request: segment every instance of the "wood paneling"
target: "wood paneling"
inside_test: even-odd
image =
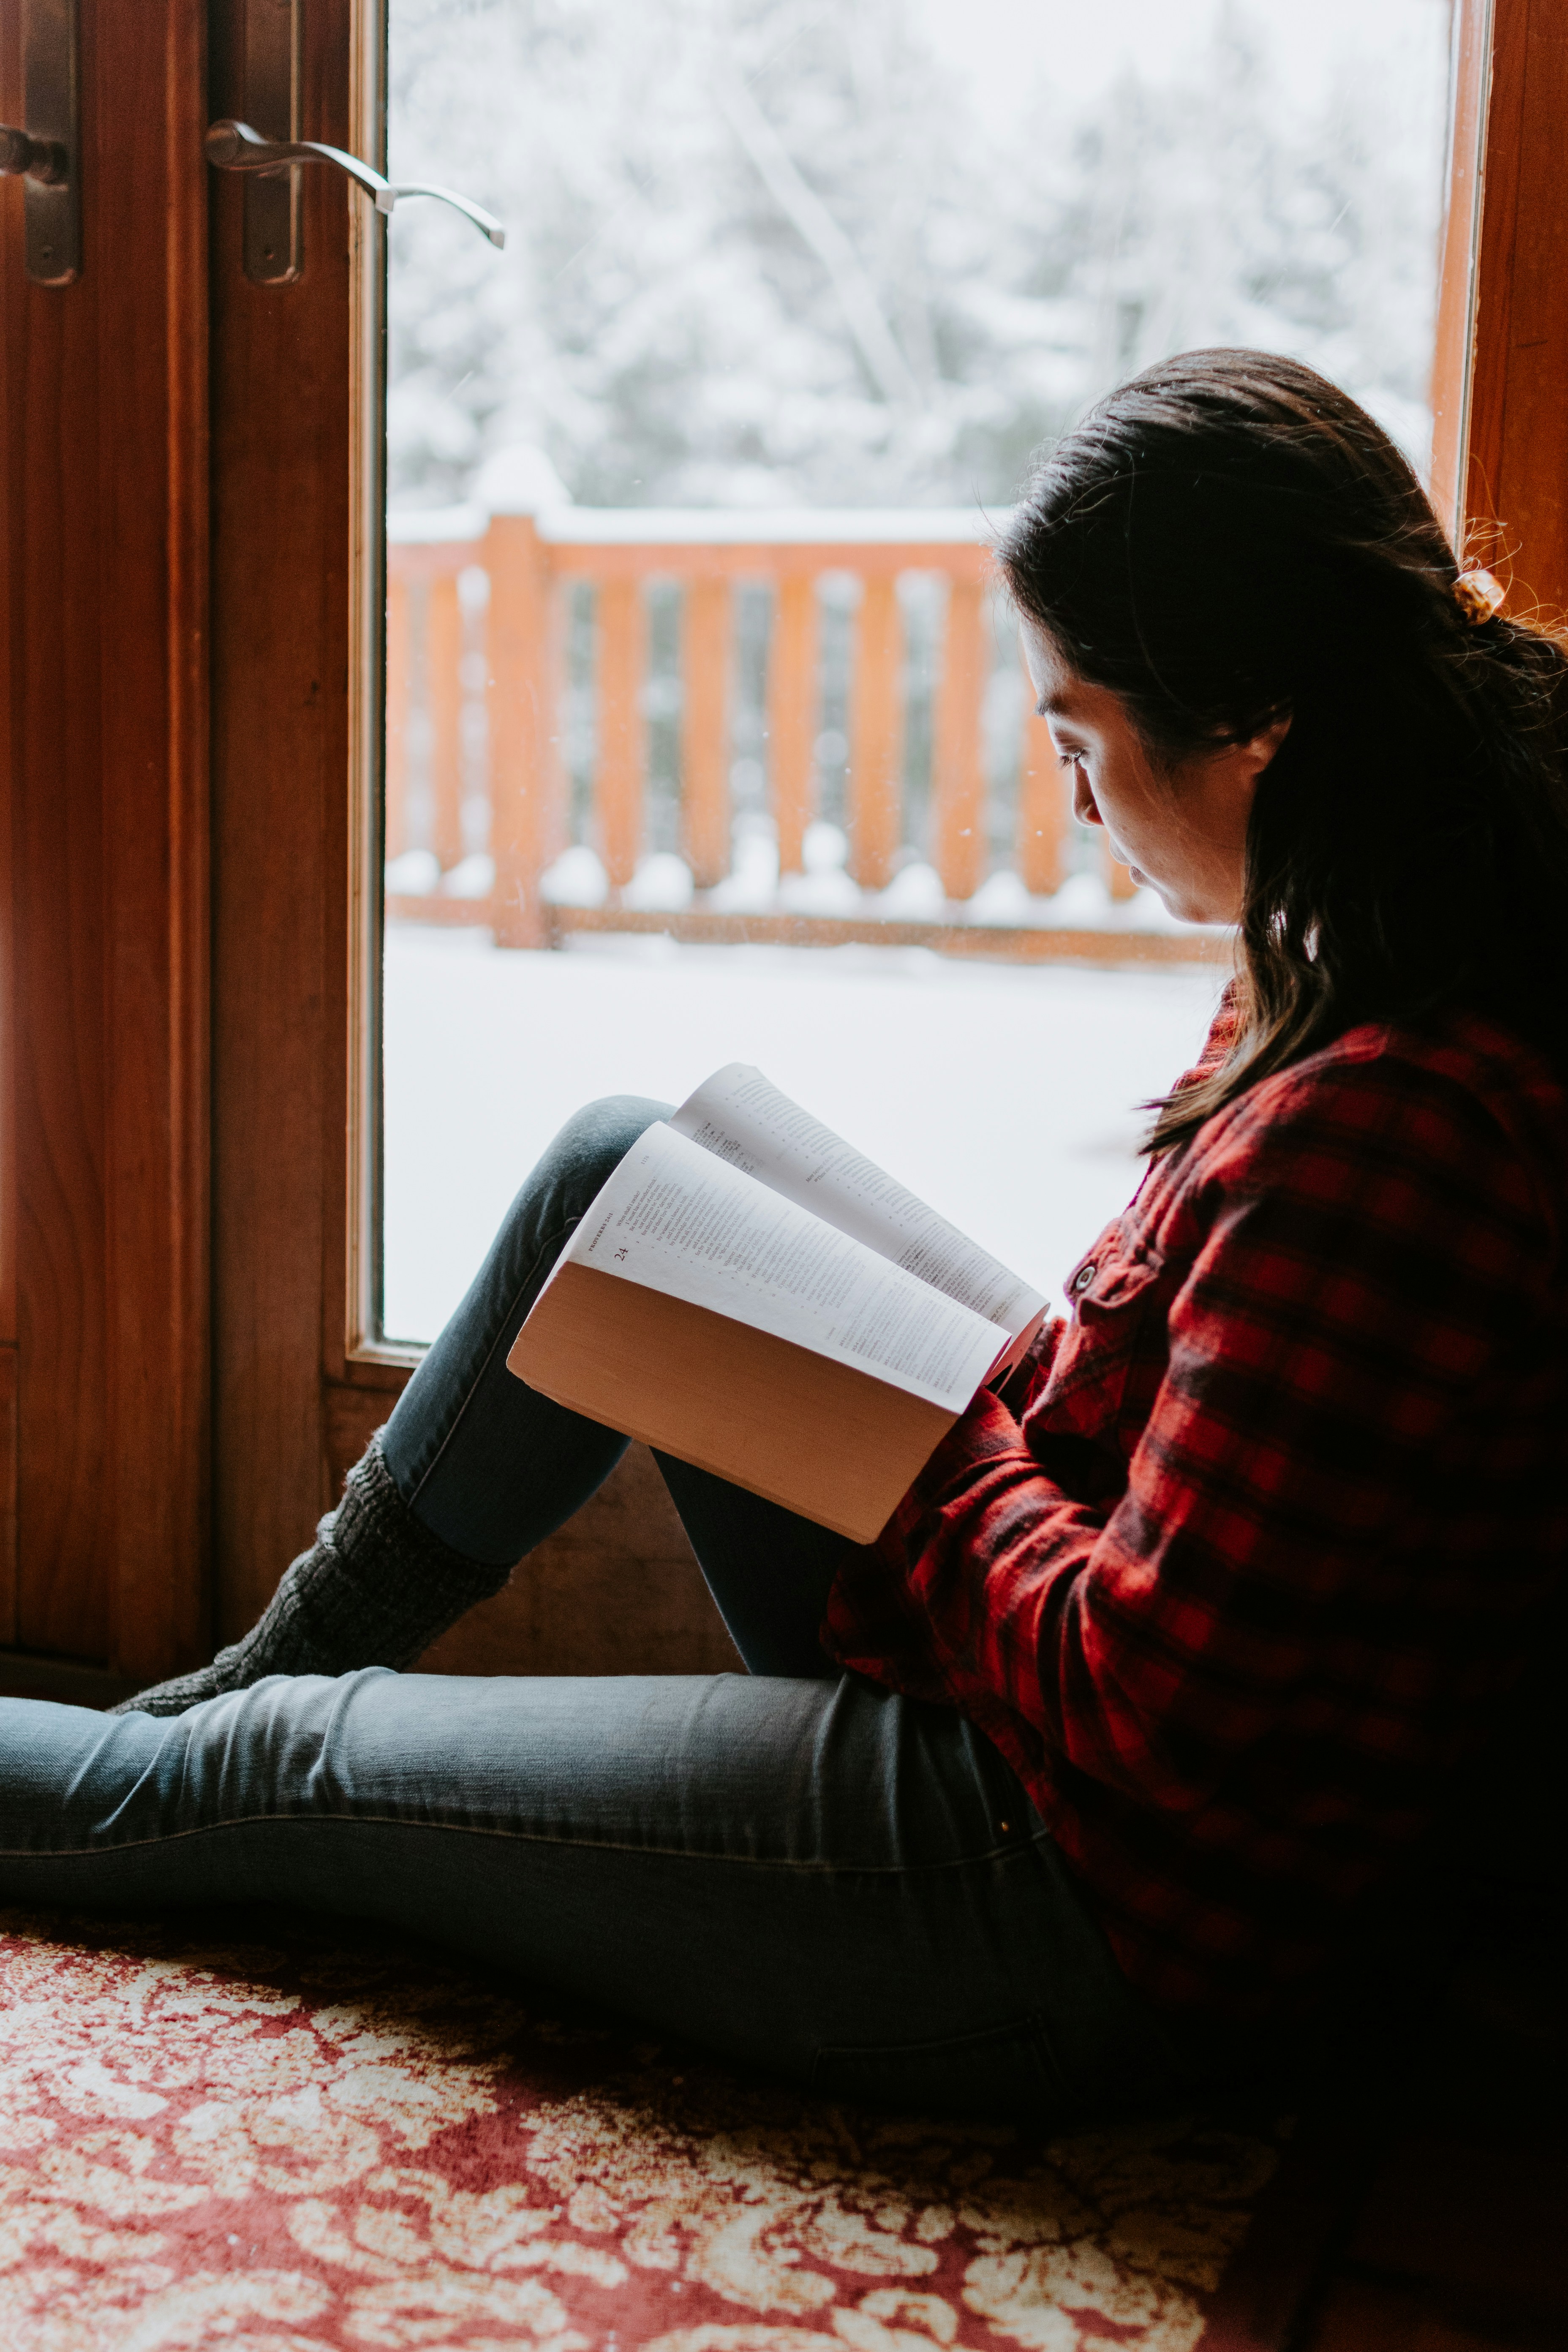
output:
[[[206,1649],[210,1602],[205,1577],[209,1495],[209,959],[206,187],[203,23],[194,5],[154,11],[125,1],[95,13],[100,37],[93,67],[103,145],[119,151],[100,188],[124,185],[123,200],[100,201],[100,362],[107,395],[100,407],[99,532],[107,626],[100,651],[110,1028],[107,1181],[115,1666],[144,1674]],[[164,657],[148,680],[148,646],[115,621],[156,595]],[[130,436],[146,436],[142,463],[124,462]],[[162,334],[150,334],[149,303],[157,287]],[[115,39],[101,38],[112,12]]]
[[[193,5],[150,12],[136,0],[101,0],[83,10],[80,80],[84,244],[80,278],[62,289],[31,287],[22,270],[21,183],[0,189],[0,340],[5,350],[4,732],[9,1045],[4,1335],[17,1341],[16,1634],[24,1647],[154,1672],[205,1647],[207,1327],[205,520],[205,185],[202,16]],[[18,9],[0,17],[0,116],[22,121]]]

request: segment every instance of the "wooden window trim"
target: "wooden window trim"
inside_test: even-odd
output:
[[[1560,0],[1460,0],[1456,27],[1450,173],[1434,372],[1434,488],[1439,506],[1465,551],[1511,583],[1510,610],[1558,620],[1568,612],[1568,284],[1560,262],[1568,233],[1568,178],[1561,168],[1561,129],[1568,101],[1568,43]]]

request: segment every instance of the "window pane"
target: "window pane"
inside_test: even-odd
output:
[[[578,1102],[611,1090],[679,1098],[724,1060],[754,1061],[1042,1287],[1049,1286],[1135,1181],[1133,1109],[1192,1058],[1222,977],[1218,941],[1178,925],[1075,824],[986,573],[985,542],[1031,452],[1120,375],[1178,348],[1236,341],[1296,352],[1352,390],[1424,465],[1446,95],[1447,0],[1275,0],[1249,10],[957,0],[391,0],[391,176],[457,185],[506,220],[503,255],[438,205],[400,205],[391,228],[384,1321],[389,1336],[429,1338],[458,1297],[520,1175]]]

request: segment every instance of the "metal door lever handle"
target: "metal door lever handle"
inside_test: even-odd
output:
[[[68,174],[67,151],[62,142],[36,138],[20,129],[0,123],[0,175],[24,175],[43,185],[57,186],[67,184]]]
[[[389,215],[402,198],[427,195],[451,205],[472,222],[496,248],[505,247],[505,228],[491,214],[454,191],[423,184],[395,184],[361,160],[344,151],[319,142],[268,142],[247,124],[230,118],[212,122],[205,136],[205,151],[210,163],[220,169],[258,173],[274,172],[297,163],[323,162],[334,165],[373,197],[376,211]]]

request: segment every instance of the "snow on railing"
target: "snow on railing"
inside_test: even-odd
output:
[[[470,506],[389,516],[386,661],[386,875],[388,919],[483,924],[503,946],[548,946],[571,929],[668,929],[690,938],[915,939],[993,952],[1212,954],[1213,937],[1173,925],[1157,900],[1105,856],[1095,869],[1069,874],[1068,791],[1014,656],[992,626],[991,520],[971,510],[586,509],[531,499],[527,513]],[[651,730],[659,719],[673,740],[676,839],[648,839]],[[906,792],[906,743],[918,727],[927,768],[917,808]],[[650,661],[653,597],[662,590],[667,657],[662,676]],[[742,710],[738,603],[748,594],[749,710]],[[838,774],[841,824],[822,813],[824,755]],[[914,619],[923,629],[921,685],[906,641]],[[821,724],[833,666],[840,730]]]

